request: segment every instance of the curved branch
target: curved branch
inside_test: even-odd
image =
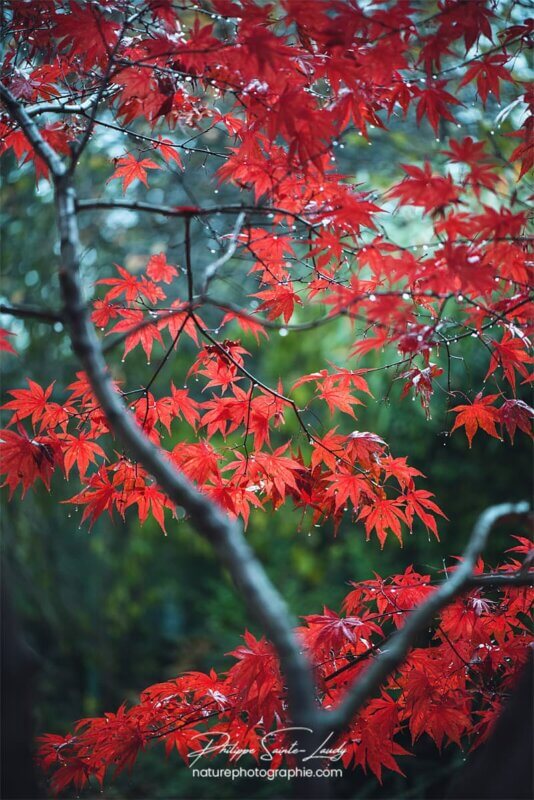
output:
[[[406,657],[418,633],[429,625],[437,613],[456,598],[461,593],[473,585],[480,585],[473,574],[475,564],[487,541],[489,534],[495,523],[505,517],[528,515],[530,510],[527,502],[507,503],[490,507],[481,514],[474,527],[463,555],[463,559],[448,579],[444,582],[422,603],[413,610],[403,627],[389,639],[385,646],[366,671],[360,675],[349,689],[338,707],[329,712],[329,729],[338,734],[348,725],[355,715]],[[498,579],[506,576],[491,575],[491,585],[498,585]]]
[[[97,90],[93,90],[85,100],[78,102],[74,102],[67,100],[44,103],[37,103],[31,106],[24,107],[28,116],[33,117],[48,113],[57,114],[82,114],[94,104],[94,96]],[[109,89],[104,93],[104,96],[110,96],[116,92],[118,88],[113,88],[111,92]]]
[[[80,246],[76,214],[77,204],[71,175],[44,140],[32,121],[8,91],[2,86],[1,93],[12,116],[19,124],[39,155],[48,161],[54,180],[56,210],[60,241],[60,282],[64,308],[64,317],[69,329],[72,345],[113,432],[129,452],[154,478],[173,503],[184,508],[189,515],[193,528],[209,542],[230,574],[248,609],[270,639],[277,653],[286,683],[290,715],[301,725],[313,726],[319,715],[311,667],[301,650],[294,629],[294,622],[283,599],[272,583],[245,539],[241,526],[220,509],[218,505],[200,492],[150,440],[141,430],[114,387],[84,298],[79,259]]]
[[[232,258],[236,250],[240,233],[245,219],[245,215],[242,211],[238,216],[232,233],[230,239],[230,243],[226,252],[217,259],[211,263],[205,268],[201,290],[201,296],[206,295],[210,283],[214,278],[219,268]]]

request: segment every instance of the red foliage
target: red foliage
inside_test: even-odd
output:
[[[514,61],[531,33],[529,24],[507,26],[488,0],[439,0],[437,13],[426,19],[414,4],[287,0],[275,5],[252,0],[212,0],[200,6],[148,0],[131,5],[129,19],[121,0],[84,4],[11,2],[2,80],[33,117],[42,136],[58,156],[68,160],[76,146],[110,128],[126,134],[106,190],[119,206],[142,210],[150,169],[154,184],[184,166],[178,150],[219,158],[213,177],[240,201],[206,210],[195,205],[153,208],[184,226],[186,258],[178,268],[164,251],[149,257],[141,275],[117,265],[118,276],[99,278],[92,316],[111,349],[124,341],[124,359],[140,344],[149,364],[154,349],[161,359],[151,375],[133,378],[124,368],[116,388],[141,429],[157,445],[172,435],[167,457],[209,497],[247,525],[252,510],[274,510],[289,501],[316,525],[331,521],[335,532],[346,515],[383,546],[390,533],[399,540],[417,523],[438,538],[438,518],[445,516],[431,493],[415,484],[423,475],[402,456],[393,456],[379,434],[354,429],[358,408],[369,401],[372,371],[394,369],[406,395],[418,396],[427,416],[436,386],[454,400],[452,431],[464,428],[470,448],[479,429],[496,439],[530,432],[531,408],[516,393],[529,378],[532,313],[528,292],[531,268],[526,247],[527,212],[517,204],[520,180],[532,163],[532,91],[514,78]],[[525,656],[525,589],[486,593],[479,590],[449,605],[426,638],[352,724],[343,739],[343,764],[370,769],[380,781],[383,768],[398,770],[397,757],[406,752],[397,739],[406,728],[414,741],[426,733],[440,746],[485,736],[504,692]],[[227,732],[240,746],[258,748],[261,736],[287,722],[283,682],[271,643],[247,633],[226,675],[189,674],[145,690],[138,705],[78,724],[73,734],[42,738],[41,761],[54,772],[54,791],[130,767],[142,749],[156,739],[185,758],[214,732]],[[27,379],[29,388],[15,388],[3,408],[12,414],[1,433],[2,473],[11,497],[20,483],[22,495],[40,479],[50,491],[56,467],[71,481],[80,479],[69,502],[83,507],[82,519],[92,526],[103,514],[124,516],[130,507],[142,523],[151,515],[163,530],[176,510],[147,472],[117,452],[106,420],[83,372],[64,390]],[[431,591],[430,577],[409,568],[401,575],[354,584],[344,603],[345,617],[331,610],[307,617],[299,633],[312,661],[323,706],[335,706],[345,689],[408,611]],[[403,165],[404,173],[378,198],[336,169],[336,153],[357,130],[365,141],[408,116],[449,143],[435,160]],[[319,364],[315,372],[270,384],[255,374],[250,343],[269,348],[269,336],[328,325],[336,318],[348,319],[348,365]],[[513,90],[529,107],[510,160],[521,163],[509,169],[481,140],[450,138],[451,125],[473,97],[475,86],[483,105]],[[246,219],[238,230],[227,224],[220,238],[227,255],[209,265],[202,282],[191,266],[190,226],[213,214],[225,220],[243,210]],[[486,360],[491,391],[451,389],[451,357],[472,337]],[[398,212],[423,216],[430,243],[405,248],[390,238],[379,219],[394,199]],[[45,178],[48,169],[7,113],[0,117],[0,150]],[[211,293],[211,282],[235,250],[251,267],[236,283],[237,303]],[[180,389],[163,373],[177,348],[195,351]],[[222,154],[195,141],[214,130],[226,141]],[[316,422],[321,410],[335,419],[328,430]],[[377,367],[378,351],[388,347],[393,358]],[[15,352],[1,328],[0,349]],[[49,102],[67,103],[50,115]],[[184,144],[176,131],[192,133]]]
[[[451,604],[426,634],[426,646],[413,649],[405,664],[390,676],[379,698],[371,699],[345,734],[328,747],[337,748],[345,768],[360,766],[381,779],[384,768],[401,772],[397,757],[410,754],[402,744],[407,729],[413,741],[428,735],[439,748],[449,743],[476,746],[487,736],[500,711],[499,701],[526,659],[528,651],[523,613],[532,594],[528,589],[476,590]],[[267,749],[272,750],[273,763],[281,763],[275,751],[281,745],[279,730],[290,724],[284,699],[285,690],[274,651],[266,639],[258,639],[246,631],[242,644],[229,654],[234,661],[225,674],[187,673],[166,683],[153,685],[142,693],[137,704],[102,717],[82,720],[64,737],[48,734],[40,738],[40,758],[43,769],[53,771],[52,785],[55,792],[72,782],[78,789],[92,777],[99,781],[133,763],[141,750],[151,744],[163,744],[168,752],[175,748],[186,763],[191,763],[206,742],[215,742],[225,733],[236,749],[249,748],[257,757]],[[307,615],[298,633],[314,667],[320,700],[325,708],[335,706],[354,677],[364,671],[389,634],[402,625],[407,613],[432,590],[431,578],[409,567],[404,574],[355,583],[343,602],[344,616],[325,608],[322,614]],[[513,559],[503,570],[515,571]],[[511,550],[524,552],[523,544]],[[291,755],[283,757],[291,765]]]

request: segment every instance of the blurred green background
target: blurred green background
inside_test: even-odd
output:
[[[77,718],[112,710],[150,684],[190,669],[226,669],[231,661],[224,655],[235,647],[246,626],[257,632],[207,546],[182,522],[169,521],[167,538],[150,519],[142,528],[132,513],[123,522],[103,516],[91,530],[80,524],[81,512],[60,503],[78,490],[56,476],[50,496],[40,485],[21,502],[19,493],[2,512],[4,570],[25,636],[37,655],[35,732],[65,732]],[[403,548],[390,536],[382,553],[376,538],[366,544],[362,526],[345,519],[335,540],[331,526],[314,527],[288,504],[275,514],[253,512],[247,536],[296,615],[319,612],[324,604],[337,609],[350,581],[402,571],[410,564],[437,571],[462,549],[475,517],[489,504],[528,498],[531,492],[531,451],[525,436],[517,434],[515,447],[478,434],[470,451],[463,431],[448,437],[451,424],[445,393],[438,391],[432,402],[432,418],[427,420],[418,402],[399,401],[402,385],[389,370],[370,377],[376,400],[359,409],[357,427],[383,436],[394,455],[408,455],[410,463],[428,476],[421,485],[433,491],[451,521],[440,523],[441,542],[430,541],[421,526],[405,539]],[[2,301],[58,307],[57,248],[50,186],[42,180],[36,189],[32,170],[4,162],[2,201]],[[489,133],[502,106],[490,102],[485,113],[477,102],[458,111],[461,129],[445,124],[438,143],[428,125],[419,130],[412,121],[392,125],[392,132],[371,131],[372,147],[359,135],[347,134],[337,156],[342,172],[380,193],[401,175],[399,163],[435,159],[447,136],[488,136],[490,147],[504,161],[515,143],[502,135],[516,127],[520,107],[510,113],[494,136]],[[83,267],[90,296],[94,279],[111,275],[113,262],[135,271],[143,267],[151,253],[165,251],[171,264],[183,259],[183,231],[176,221],[117,211],[82,216]],[[142,754],[133,772],[104,787],[104,798],[164,798],[285,797],[287,785],[194,780],[177,755],[166,759],[161,747]],[[354,335],[347,320],[302,334],[273,335],[267,347],[256,349],[253,339],[246,341],[254,355],[256,373],[270,382],[282,377],[286,388],[302,374],[322,368],[328,359],[343,366]],[[54,379],[58,398],[78,369],[62,328],[0,316],[0,324],[14,331],[20,356],[3,358],[3,392],[23,385],[26,375],[47,386]],[[466,755],[450,748],[441,755],[424,737],[414,747],[416,758],[400,759],[408,777],[385,773],[383,785],[358,771],[347,775],[337,788],[339,797],[380,798],[438,797],[449,776]],[[150,175],[150,190],[131,188],[127,197],[171,204],[236,200],[232,189],[219,188],[201,155],[185,156],[185,173]],[[110,159],[124,152],[125,141],[111,130],[98,136],[78,173],[78,194],[83,198],[100,194],[112,170]],[[488,365],[488,352],[468,338],[454,367],[453,382],[470,396],[480,387]],[[419,216],[383,216],[383,222],[399,244],[421,246],[428,238],[428,224]],[[230,222],[216,219],[215,231],[194,223],[195,259],[206,264],[222,244],[215,233],[227,233]],[[236,258],[227,264],[216,288],[219,295],[240,303],[244,268]],[[179,350],[158,385],[182,384],[194,350],[187,345]],[[142,352],[128,358],[126,377],[138,386],[151,373]],[[492,564],[510,542],[496,532],[486,558]],[[375,366],[395,359],[395,352],[365,357],[364,365]],[[216,129],[209,134],[214,150],[225,146]],[[287,428],[299,439],[298,425],[288,415]],[[106,188],[104,196],[117,196],[118,187]],[[116,357],[116,375],[124,369]]]

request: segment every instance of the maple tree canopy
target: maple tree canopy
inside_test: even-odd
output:
[[[187,758],[217,731],[259,754],[262,736],[295,721],[300,702],[331,713],[344,767],[369,769],[380,781],[384,769],[401,771],[399,733],[408,727],[413,741],[427,733],[437,746],[485,739],[527,655],[531,570],[522,566],[531,542],[517,535],[501,565],[488,569],[475,549],[448,578],[459,584],[431,608],[427,646],[403,640],[398,660],[380,674],[385,640],[417,618],[409,612],[443,590],[433,586],[447,576],[414,571],[355,582],[340,609],[308,615],[292,635],[264,600],[273,589],[243,558],[241,527],[288,502],[313,526],[353,519],[354,534],[380,543],[424,530],[437,539],[445,511],[406,454],[393,453],[378,433],[358,430],[358,408],[373,401],[370,373],[383,370],[430,414],[431,406],[446,407],[452,436],[466,436],[470,447],[484,434],[513,444],[516,436],[530,436],[533,411],[522,397],[529,380],[531,318],[527,180],[532,161],[534,95],[525,78],[525,53],[533,31],[522,2],[364,0],[210,0],[177,4],[169,0],[38,1],[4,3],[5,49],[1,81],[1,153],[54,187],[61,247],[62,310],[31,309],[33,317],[66,325],[81,369],[66,388],[32,381],[9,392],[1,436],[4,485],[15,501],[40,481],[52,492],[56,476],[65,476],[88,529],[103,515],[122,519],[132,506],[142,522],[151,515],[169,535],[178,512],[210,540],[242,590],[268,638],[245,633],[226,674],[191,672],[143,691],[137,704],[77,724],[72,733],[43,735],[39,756],[56,792],[131,767],[140,751],[155,741]],[[135,271],[122,264],[100,264],[94,286],[80,285],[78,223],[113,210],[170,219],[180,233],[183,258],[172,263],[164,248]],[[255,354],[268,351],[271,338],[338,324],[343,338],[345,359],[318,363],[315,372],[271,383],[256,370]],[[429,142],[419,161],[398,164],[396,181],[376,187],[337,167],[355,134],[369,145],[409,124],[419,124]],[[165,187],[186,172],[203,169],[212,183],[211,203],[176,206],[165,203]],[[487,359],[487,379],[472,391],[453,367],[466,345],[479,347]],[[77,176],[88,170],[91,149],[111,147],[107,180],[77,192]],[[457,121],[471,106],[494,109],[495,126],[477,141]],[[374,668],[378,677],[367,695],[349,701],[349,719],[333,714]],[[400,244],[392,216],[419,223],[419,240]],[[284,763],[282,731],[270,740],[274,768]],[[17,338],[2,329],[1,349],[16,356]],[[209,258],[194,245],[201,235],[215,243]],[[144,350],[146,367],[129,368],[129,355]],[[310,665],[310,700],[297,679]],[[2,306],[2,312],[24,317],[24,308]],[[166,446],[178,425],[179,443]]]

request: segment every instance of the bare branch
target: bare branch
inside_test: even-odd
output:
[[[54,324],[58,322],[63,322],[63,316],[61,312],[56,312],[46,309],[41,309],[29,306],[20,305],[14,306],[0,302],[0,313],[10,315],[17,318],[21,318],[34,319],[45,323]]]
[[[489,573],[471,576],[466,588],[473,588],[477,587],[488,588],[509,588],[534,586],[534,570],[530,570],[524,571],[521,569],[512,573]]]
[[[254,213],[262,215],[277,214],[293,219],[309,227],[318,227],[317,223],[312,222],[304,217],[287,209],[271,206],[261,206],[232,204],[210,207],[211,208],[188,206],[168,206],[138,201],[131,201],[120,199],[110,200],[89,199],[76,201],[78,211],[97,210],[103,210],[121,208],[129,210],[157,214],[170,217],[201,217],[216,214]]]
[[[513,516],[525,516],[529,514],[529,504],[525,502],[515,504],[507,503],[490,507],[483,512],[475,524],[461,562],[448,579],[444,582],[422,603],[410,613],[404,626],[388,640],[386,645],[364,673],[359,676],[355,682],[348,690],[340,705],[328,713],[329,723],[327,729],[339,734],[350,722],[363,705],[377,692],[386,679],[402,662],[408,653],[418,633],[429,625],[440,610],[450,603],[462,592],[474,584],[473,572],[476,562],[486,543],[490,532],[495,523],[503,518]],[[497,585],[497,576],[492,575],[491,585]]]
[[[57,114],[82,114],[92,107],[94,100],[95,90],[84,100],[78,103],[74,103],[67,100],[47,103],[40,103],[30,106],[24,108],[29,117],[33,117],[48,113]],[[118,90],[115,86],[112,90],[108,89],[103,96],[109,96],[113,94]]]
[[[232,258],[237,248],[238,240],[245,218],[244,212],[241,212],[238,216],[230,239],[230,243],[225,253],[206,267],[204,272],[203,281],[201,289],[201,296],[206,295],[210,283],[215,276],[219,268]]]

